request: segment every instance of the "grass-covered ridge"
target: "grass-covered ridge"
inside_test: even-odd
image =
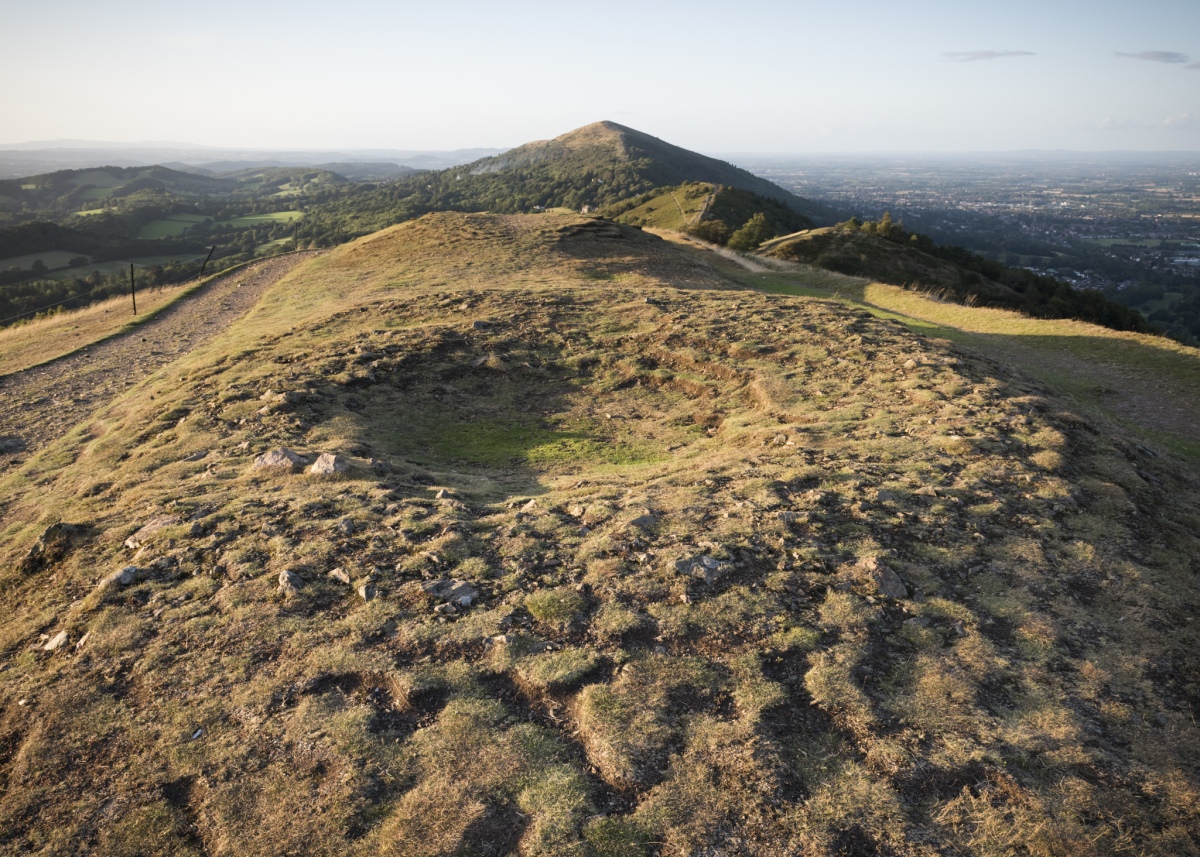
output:
[[[1139,313],[1106,298],[1095,290],[1076,290],[1066,283],[1022,268],[1009,267],[954,246],[940,246],[924,235],[911,233],[887,216],[879,222],[853,220],[831,227],[809,230],[766,241],[759,251],[777,259],[815,265],[828,270],[931,293],[971,305],[1012,308],[1034,316],[1050,318],[1075,318],[1119,330],[1151,332],[1153,328]]]
[[[1041,383],[844,301],[758,292],[640,230],[568,216],[443,215],[403,224],[330,253],[283,280],[242,325],[122,399],[3,482],[2,587],[11,618],[0,626],[0,849],[10,853],[665,854],[1186,853],[1200,843],[1196,602],[1197,482],[1188,467],[1087,419]],[[352,467],[335,478],[254,469],[255,456],[277,447],[341,454]],[[133,564],[129,583],[99,582]]]

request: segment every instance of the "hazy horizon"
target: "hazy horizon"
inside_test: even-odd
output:
[[[699,152],[777,154],[1010,152],[1030,150],[1111,151],[1200,151],[1200,5],[1190,0],[1152,0],[1136,8],[1114,2],[1015,0],[999,9],[932,0],[916,7],[870,0],[848,5],[751,1],[736,8],[713,2],[616,3],[601,11],[532,0],[501,6],[468,1],[451,7],[400,3],[386,8],[353,0],[334,9],[310,2],[243,4],[214,0],[202,9],[132,0],[97,6],[73,0],[17,5],[5,15],[11,32],[37,36],[13,40],[0,58],[0,110],[6,118],[1,144],[62,140],[199,141],[190,145],[278,151],[431,150],[511,147],[607,118]]]

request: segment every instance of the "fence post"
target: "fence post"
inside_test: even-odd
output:
[[[137,312],[136,307],[136,298],[134,272],[134,265],[131,261],[130,266],[131,296],[133,307],[133,313],[136,317]]]

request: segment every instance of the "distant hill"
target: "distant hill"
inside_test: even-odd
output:
[[[450,194],[472,195],[488,201],[490,210],[528,210],[532,208],[558,206],[573,208],[605,206],[655,189],[690,182],[708,182],[748,191],[780,202],[815,222],[818,207],[774,184],[734,165],[678,147],[645,133],[604,120],[580,128],[551,140],[528,143],[500,155],[486,158],[442,174],[440,191]]]
[[[758,249],[762,254],[779,259],[802,262],[846,274],[931,293],[962,303],[1016,309],[1034,316],[1053,318],[1076,318],[1116,329],[1149,332],[1154,328],[1138,313],[1109,300],[1098,292],[1074,289],[1064,282],[1020,268],[1012,268],[957,247],[936,245],[929,237],[908,232],[887,217],[879,222],[848,221],[837,226],[804,231],[768,241]]]
[[[730,164],[673,145],[641,132],[608,121],[593,123],[548,141],[531,142],[499,155],[484,157],[464,166],[420,174],[368,192],[356,189],[324,200],[310,212],[300,235],[316,242],[335,235],[343,240],[435,211],[518,213],[559,208],[595,212],[658,190],[696,181],[753,193],[793,212],[792,225],[804,226],[829,221],[825,208]]]
[[[240,184],[235,180],[180,171],[161,166],[140,167],[105,167],[77,170],[64,170],[18,179],[0,181],[0,211],[41,210],[71,211],[105,200],[127,196],[142,190],[160,190],[182,195],[228,194],[236,191]]]

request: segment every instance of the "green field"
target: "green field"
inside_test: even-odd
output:
[[[47,273],[48,279],[63,280],[88,276],[94,271],[98,271],[102,274],[109,275],[119,274],[127,272],[131,262],[137,267],[147,267],[190,259],[199,260],[204,254],[190,256],[186,254],[164,255],[137,257],[131,260],[118,260],[94,263],[68,268],[63,268]]]
[[[177,237],[185,233],[190,226],[210,219],[202,215],[176,214],[166,218],[154,220],[141,227],[139,238],[150,239],[169,237]],[[213,225],[239,228],[244,228],[270,224],[292,222],[303,217],[303,213],[298,211],[278,212],[240,216],[217,222]]]
[[[277,212],[242,216],[219,222],[215,225],[239,227],[250,227],[279,222],[287,223],[303,218],[303,212],[293,211]]]
[[[1105,247],[1122,246],[1134,246],[1146,248],[1155,248],[1160,247],[1163,242],[1157,239],[1149,239],[1141,240],[1118,238],[1097,238],[1093,239],[1084,239],[1090,243]]]
[[[203,215],[189,214],[174,214],[167,218],[154,220],[144,225],[139,232],[139,238],[150,239],[181,236],[191,226],[209,219]]]
[[[0,270],[5,270],[14,267],[27,271],[36,260],[41,259],[49,270],[66,268],[70,260],[83,254],[59,250],[32,254],[0,260]]]

